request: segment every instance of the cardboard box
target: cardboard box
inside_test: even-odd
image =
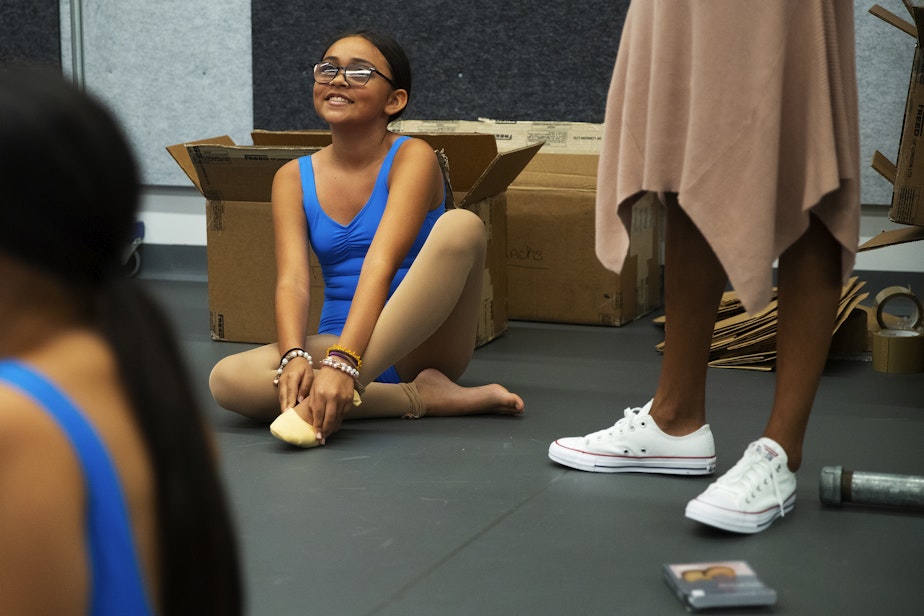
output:
[[[924,226],[924,88],[924,7],[908,2],[906,6],[914,20],[914,25],[875,4],[870,10],[871,13],[914,37],[916,41],[899,145],[897,160],[894,164],[880,152],[874,153],[873,168],[893,184],[893,193],[889,216],[892,221],[904,224]]]
[[[402,120],[392,124],[404,130],[421,130],[439,132],[486,132],[494,135],[500,149],[543,141],[545,146],[507,190],[508,210],[508,310],[510,319],[581,324],[621,326],[657,308],[661,303],[660,236],[660,208],[653,196],[645,197],[635,206],[629,258],[623,271],[618,275],[605,269],[599,262],[594,251],[594,228],[597,157],[602,141],[603,125],[577,122],[508,121],[481,119],[477,121]]]
[[[602,140],[602,124],[571,122],[504,121],[482,118],[476,121],[456,120],[399,120],[392,123],[391,129],[402,132],[441,133],[489,133],[494,135],[499,150],[503,151],[543,142],[542,153],[598,153]]]
[[[286,132],[254,131],[254,145],[235,145],[229,137],[221,137],[171,146],[166,148],[206,199],[209,303],[211,337],[216,340],[257,343],[267,343],[276,340],[274,308],[275,268],[270,200],[272,180],[277,169],[293,158],[310,154],[331,141],[326,131],[296,131]],[[505,189],[532,157],[539,145],[498,155],[494,138],[488,135],[415,135],[425,139],[448,156],[455,205],[476,211],[490,231],[484,297],[476,344],[481,345],[501,335],[507,329],[505,246]],[[323,300],[323,280],[316,260],[312,255],[309,332],[317,330],[317,320]]]
[[[540,152],[508,190],[508,310],[511,319],[609,326],[622,326],[648,313],[661,305],[660,220],[660,205],[653,193],[644,196],[634,205],[629,254],[620,275],[608,270],[597,259],[594,245],[597,156],[586,154],[547,154]]]

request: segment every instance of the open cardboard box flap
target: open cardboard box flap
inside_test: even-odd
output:
[[[406,133],[427,141],[435,150],[444,152],[449,162],[449,173],[454,191],[465,195],[456,201],[460,208],[503,192],[529,162],[543,144],[539,143],[498,154],[495,137],[491,134],[469,133],[450,133],[442,134]],[[278,131],[256,130],[251,133],[254,144],[260,146],[293,146],[322,147],[330,143],[329,131]]]
[[[168,146],[166,149],[185,173],[190,180],[201,193],[202,191],[198,177],[188,151],[188,146],[192,145],[205,144],[234,145],[233,139],[228,135],[221,136]]]
[[[544,144],[544,141],[521,148],[510,150],[497,155],[470,189],[458,206],[462,207],[477,202],[505,191],[510,184],[530,161]],[[452,174],[453,163],[450,157],[450,174]],[[494,139],[492,134],[490,139]]]
[[[264,202],[270,201],[273,177],[276,171],[288,161],[317,151],[318,147],[260,147],[235,145],[231,137],[223,136],[166,147],[168,151],[203,195],[209,200]]]
[[[598,159],[598,154],[571,154],[549,153],[540,152],[530,162],[523,171],[517,177],[511,186],[521,189],[539,188],[544,189],[596,190]]]

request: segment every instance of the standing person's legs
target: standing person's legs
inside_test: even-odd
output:
[[[779,314],[777,338],[777,373],[774,399],[771,414],[763,435],[776,441],[786,452],[790,470],[798,470],[802,460],[802,447],[810,413],[827,357],[836,318],[837,308],[842,293],[841,270],[841,246],[818,218],[811,214],[809,227],[805,234],[784,252],[779,260],[778,279]]]
[[[727,281],[723,269],[703,235],[679,205],[676,194],[667,194],[666,199],[665,292],[666,314],[665,348],[659,382],[653,401],[642,407],[625,409],[623,417],[611,427],[582,437],[568,437],[556,440],[550,445],[549,455],[552,460],[570,467],[593,472],[645,472],[675,474],[709,474],[715,471],[715,446],[710,428],[705,423],[705,389],[709,355],[719,301]]]
[[[677,436],[692,432],[706,423],[705,396],[709,356],[719,303],[727,283],[727,278],[723,268],[705,238],[690,218],[680,207],[675,193],[667,193],[665,206],[667,215],[665,235],[665,342],[661,371],[650,415],[665,433]]]
[[[841,247],[820,220],[810,214],[808,230],[782,254],[779,261],[778,284],[779,309],[777,339],[777,375],[774,402],[769,420],[762,437],[748,446],[742,458],[727,472],[687,505],[686,516],[703,523],[734,532],[753,533],[762,531],[778,518],[791,511],[795,504],[797,483],[794,472],[801,465],[803,441],[811,409],[827,356],[841,293]]]

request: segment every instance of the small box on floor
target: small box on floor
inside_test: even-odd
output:
[[[664,580],[686,607],[692,611],[718,608],[768,606],[776,604],[777,594],[775,590],[765,585],[746,561],[719,561],[681,564],[663,564],[662,571]]]

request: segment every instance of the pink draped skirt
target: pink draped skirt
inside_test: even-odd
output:
[[[842,267],[845,280],[854,264],[859,232],[859,132],[852,0],[634,0],[627,15],[607,101],[603,147],[599,162],[596,211],[596,252],[606,268],[620,272],[628,249],[632,202],[643,192],[676,192],[679,202],[714,250],[746,308],[753,313],[766,306],[771,296],[773,262],[808,228],[810,211],[818,217],[842,245]]]

